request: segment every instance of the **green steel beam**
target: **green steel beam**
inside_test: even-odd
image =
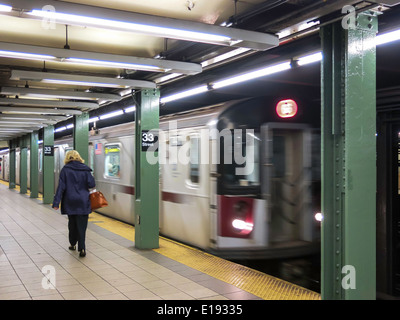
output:
[[[13,140],[11,140],[9,144],[10,146],[9,165],[9,189],[14,189],[16,186],[16,151],[17,143],[15,139]]]
[[[86,164],[88,164],[89,158],[89,150],[88,152],[89,144],[89,123],[88,125],[89,113],[84,111],[81,115],[74,116],[74,132],[73,136],[74,140],[74,150],[78,151],[81,156],[85,161]]]
[[[26,194],[27,192],[28,172],[28,154],[29,136],[27,135],[20,138],[20,167],[20,193],[22,194]]]
[[[53,200],[55,189],[54,191],[55,186],[54,179],[54,126],[50,125],[44,128],[43,145],[43,204],[51,204]]]
[[[141,249],[153,249],[159,247],[159,163],[148,160],[148,156],[153,159],[158,156],[158,152],[147,148],[147,142],[153,142],[154,135],[150,136],[148,130],[159,130],[159,101],[160,93],[158,89],[146,89],[136,94],[136,99],[138,103],[136,107],[135,147],[135,247]],[[146,144],[144,147],[142,143]]]
[[[323,27],[321,31],[323,58],[321,74],[322,105],[322,209],[324,216],[322,227],[322,251],[321,294],[323,299],[376,299],[376,246],[375,242],[376,232],[375,224],[376,212],[376,47],[374,42],[377,30],[377,18],[373,13],[365,12],[356,16],[357,22],[353,28],[343,29],[341,22]]]
[[[38,177],[39,173],[38,168],[38,131],[34,131],[34,132],[30,134],[30,198],[38,198]]]

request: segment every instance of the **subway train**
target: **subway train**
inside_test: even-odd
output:
[[[222,103],[193,110],[160,117],[160,127],[158,131],[158,161],[160,165],[159,194],[159,226],[161,235],[198,248],[228,259],[271,259],[299,257],[318,253],[320,249],[320,224],[313,217],[320,209],[320,107],[302,101],[253,98]],[[89,160],[87,164],[93,169],[97,189],[102,191],[110,204],[97,212],[134,225],[134,161],[135,157],[134,122],[131,122],[91,131],[89,138]],[[72,137],[66,136],[55,141],[54,155],[56,188],[65,153],[72,148]],[[6,152],[0,153],[3,169],[8,160]],[[42,147],[39,151],[39,175],[42,174]],[[19,174],[15,183],[19,184]],[[39,191],[44,186],[40,182]]]

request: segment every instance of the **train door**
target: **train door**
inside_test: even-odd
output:
[[[283,123],[269,123],[262,126],[261,132],[262,136],[262,178],[261,187],[262,197],[267,200],[267,208],[269,220],[269,244],[274,245],[299,241],[312,241],[314,237],[312,228],[313,220],[311,208],[311,133],[307,126]]]

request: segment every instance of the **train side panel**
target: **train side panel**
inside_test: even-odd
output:
[[[168,131],[166,134],[166,141],[161,145],[166,149],[160,153],[165,154],[166,160],[161,165],[161,173],[162,173],[160,230],[162,234],[195,246],[206,249],[210,246],[210,214],[209,209],[210,205],[209,172],[209,159],[208,155],[209,145],[208,132],[204,131],[205,127],[199,127]]]

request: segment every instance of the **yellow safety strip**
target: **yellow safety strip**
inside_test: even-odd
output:
[[[159,249],[152,249],[156,252],[206,274],[230,284],[255,295],[265,300],[321,300],[320,295],[315,292],[258,271],[220,258],[202,251],[160,236]],[[101,227],[132,241],[135,241],[135,230],[133,226],[101,215],[93,212],[89,217],[89,221]]]

